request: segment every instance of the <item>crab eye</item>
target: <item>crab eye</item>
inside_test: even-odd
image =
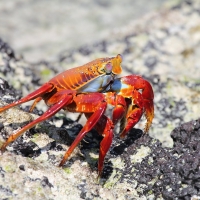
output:
[[[113,67],[111,62],[108,62],[105,66],[105,72],[107,73],[111,73],[112,71],[112,69]]]
[[[121,54],[118,54],[117,56],[117,60],[118,59],[120,63],[122,62],[123,58]]]

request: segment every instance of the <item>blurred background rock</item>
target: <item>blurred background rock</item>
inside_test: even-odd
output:
[[[57,54],[63,50],[74,49],[86,44],[90,44],[100,40],[112,38],[122,27],[126,27],[133,20],[141,17],[147,13],[160,8],[164,3],[175,2],[175,0],[171,1],[163,0],[139,0],[141,1],[133,0],[109,0],[111,1],[101,0],[92,1],[86,0],[83,1],[79,0],[59,0],[55,1],[39,0],[0,0],[0,37],[11,45],[14,49],[16,51],[24,56],[25,60],[33,62],[46,59],[49,61],[56,58]]]

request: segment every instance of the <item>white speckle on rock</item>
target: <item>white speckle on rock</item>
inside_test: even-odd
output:
[[[165,40],[162,47],[161,46],[162,51],[172,54],[176,55],[181,53],[184,49],[185,48],[184,41],[179,38],[180,37],[175,36],[171,36],[171,37],[165,39]]]
[[[133,163],[138,163],[139,161],[139,163],[147,156],[148,156],[151,151],[151,149],[150,148],[145,146],[141,146],[141,148],[139,149],[137,149],[137,153],[133,155],[130,156],[132,164]]]

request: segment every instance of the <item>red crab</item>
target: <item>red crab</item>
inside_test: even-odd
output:
[[[84,113],[88,120],[66,153],[59,165],[62,166],[68,158],[74,149],[83,138],[87,132],[94,128],[103,136],[100,146],[98,169],[98,175],[101,176],[105,156],[110,147],[112,141],[114,125],[119,121],[121,121],[121,137],[124,137],[131,128],[140,120],[141,116],[145,113],[147,123],[144,131],[147,132],[152,122],[154,116],[153,91],[150,83],[141,77],[136,75],[131,75],[116,79],[115,76],[121,73],[121,68],[120,64],[122,61],[121,55],[118,55],[113,58],[106,58],[98,59],[80,67],[74,68],[66,71],[58,75],[35,91],[23,98],[15,102],[0,108],[0,113],[12,107],[31,100],[35,100],[30,110],[34,108],[37,102],[43,99],[50,108],[42,115],[17,131],[8,138],[6,142],[2,144],[1,151],[3,152],[9,144],[15,140],[27,130],[36,125],[36,124],[45,120],[56,114],[59,110],[63,109],[72,112],[77,112]],[[108,103],[114,106],[112,120],[104,115]],[[104,91],[106,93],[100,93]]]

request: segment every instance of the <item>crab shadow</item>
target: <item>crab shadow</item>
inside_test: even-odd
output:
[[[60,128],[56,128],[56,133],[60,138],[58,142],[51,133],[47,131],[39,131],[40,132],[46,132],[49,136],[55,140],[51,142],[40,148],[32,139],[27,140],[23,138],[33,138],[34,134],[38,133],[38,129],[34,127],[30,129],[21,137],[17,138],[11,145],[15,154],[19,154],[25,157],[35,158],[39,156],[44,151],[54,150],[55,151],[65,151],[65,150],[60,143],[61,140],[63,144],[70,146],[82,128],[81,124],[77,124],[68,129],[64,125]],[[98,163],[98,158],[100,143],[103,137],[96,132],[98,131],[92,130],[86,134],[86,135],[79,145],[80,151],[82,155],[71,157],[68,161],[63,167],[69,167],[73,164],[76,159],[86,160],[89,166],[92,171],[97,171]],[[113,139],[112,145],[109,152],[107,154],[105,159],[103,172],[101,177],[106,181],[110,177],[113,171],[113,165],[109,158],[115,158],[122,155],[126,149],[130,146],[135,143],[136,140],[140,138],[143,134],[142,130],[133,128],[127,135],[124,139],[120,139],[119,135],[115,135]],[[23,123],[15,123],[7,125],[15,129],[18,127],[22,127],[29,122]],[[48,122],[44,122],[44,127],[48,128],[45,130],[51,129],[52,124],[51,126]],[[55,158],[54,155],[48,155],[48,159],[54,162]],[[91,152],[96,154],[97,158],[95,159],[91,158],[90,154]],[[8,137],[4,132],[4,140]],[[73,122],[70,121],[66,124],[68,125]]]
[[[136,140],[137,140],[143,135],[143,131],[139,129],[133,128],[132,128],[124,139],[120,139],[119,137],[116,138],[113,145],[112,145],[113,147],[110,152],[111,155],[119,156],[122,155],[126,148],[127,148],[133,144],[134,144]]]
[[[136,145],[136,141],[143,136],[143,131],[139,129],[133,128],[132,128],[124,139],[121,139],[118,135],[116,138],[116,136],[114,137],[112,145],[110,151],[107,156],[105,160],[104,168],[103,172],[102,177],[105,181],[110,177],[113,172],[114,168],[112,163],[110,160],[110,158],[114,158],[114,159],[120,156],[121,157],[123,157],[123,155],[127,148],[134,144]]]
[[[136,140],[140,138],[143,134],[143,130],[132,128],[124,139],[121,139],[116,133],[115,136],[114,136],[110,150],[107,154],[105,159],[103,171],[101,177],[105,180],[107,180],[111,175],[113,171],[113,165],[111,161],[110,162],[110,158],[115,158],[122,155],[126,149],[127,148],[133,144],[134,144]],[[100,136],[97,131],[93,129],[87,133],[84,137],[84,138],[80,143],[79,145],[80,151],[82,155],[81,157],[70,158],[69,161],[73,161],[67,164],[68,168],[74,161],[74,159],[82,159],[86,161],[92,171],[97,171],[98,169],[98,164],[99,154],[100,144],[103,138],[101,134]],[[69,131],[69,129],[66,131],[71,132],[77,132],[73,136],[68,144],[70,146],[76,137],[80,130],[81,130],[82,126],[79,125],[77,130],[77,125],[71,129]],[[95,154],[97,158],[94,158],[90,155],[92,155]],[[63,138],[65,141],[67,140]]]
[[[54,150],[58,151],[60,150],[64,150],[62,147],[55,138],[56,137],[52,137],[52,135],[48,130],[53,126],[47,122],[42,122],[41,124],[42,128],[38,128],[34,127],[28,130],[11,143],[8,145],[12,147],[11,151],[15,153],[15,154],[20,155],[24,157],[34,158],[40,156],[41,152],[43,151]],[[30,123],[30,121],[26,121],[22,123],[12,123],[8,124],[4,127],[5,126],[2,127],[0,131],[1,135],[4,140],[4,142],[8,139],[9,135],[8,134],[5,130],[5,127],[11,127],[9,128],[13,129],[13,134],[20,126],[21,128]],[[50,142],[42,147],[37,146],[37,140],[38,132],[42,134],[46,133],[50,138],[55,139],[54,141]],[[62,131],[66,133],[67,132],[65,129],[57,128],[56,127],[52,130],[56,130],[55,134],[59,134]],[[67,143],[69,143],[68,140]]]

